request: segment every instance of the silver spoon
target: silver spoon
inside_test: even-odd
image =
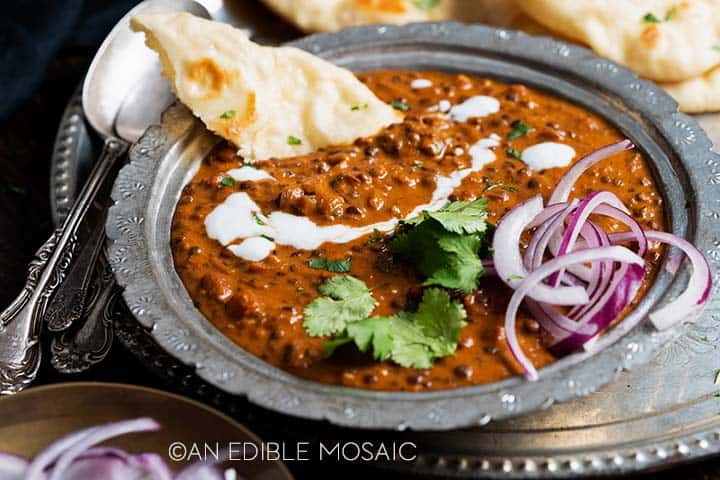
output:
[[[104,140],[102,152],[66,219],[38,251],[28,270],[27,280],[22,292],[0,316],[0,393],[15,393],[25,388],[35,379],[40,363],[40,337],[42,319],[51,294],[62,282],[75,250],[78,230],[82,224],[91,205],[118,161],[149,125],[159,122],[161,113],[173,99],[168,83],[161,77],[158,57],[144,46],[144,35],[132,32],[129,27],[130,17],[141,12],[186,11],[199,16],[210,17],[205,8],[191,0],[146,0],[129,12],[113,29],[100,47],[89,69],[83,88],[83,108],[89,124]],[[139,91],[149,92],[139,101]]]

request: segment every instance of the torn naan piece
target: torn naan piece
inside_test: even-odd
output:
[[[720,43],[720,2],[716,0],[522,0],[516,4],[536,20],[558,34],[588,45],[597,53],[627,66],[636,71],[639,75],[652,80],[666,82],[677,82],[701,76],[720,63],[720,52],[717,48]]]
[[[681,111],[688,113],[700,113],[720,111],[720,66],[701,76],[680,82],[674,83],[660,83],[660,86],[664,88],[679,104]]]
[[[139,14],[130,21],[134,30],[145,32],[147,45],[158,52],[162,61],[164,74],[168,77],[178,98],[213,131],[238,146],[241,155],[250,161],[305,154],[326,146],[351,142],[358,138],[373,135],[385,126],[403,120],[400,113],[380,100],[350,72],[299,49],[288,47],[264,47],[251,42],[243,32],[228,25],[199,18],[186,13]]]

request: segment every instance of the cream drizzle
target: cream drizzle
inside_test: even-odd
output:
[[[286,245],[303,250],[314,250],[325,242],[346,243],[378,230],[383,232],[392,231],[401,220],[397,218],[360,227],[351,227],[343,224],[324,226],[318,225],[307,217],[294,215],[278,210],[264,216],[257,204],[244,192],[238,192],[229,196],[206,217],[205,226],[208,237],[217,240],[234,254],[249,261],[258,261],[267,257],[277,245]],[[467,176],[480,170],[495,160],[495,153],[490,149],[500,145],[500,137],[493,133],[489,138],[481,139],[469,148],[468,153],[471,157],[471,167],[457,170],[446,176],[436,175],[436,186],[429,203],[416,206],[405,219],[416,217],[424,211],[438,210],[448,202],[448,198]],[[239,239],[243,240],[238,244],[234,244]]]

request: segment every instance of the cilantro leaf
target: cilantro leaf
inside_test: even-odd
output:
[[[511,148],[507,148],[506,153],[507,155],[516,159],[522,161],[522,154],[519,150]]]
[[[522,121],[516,120],[511,125],[513,128],[506,138],[509,142],[525,135],[529,132],[533,130],[533,128],[527,124],[523,123]]]
[[[411,107],[406,103],[405,102],[396,100],[396,101],[391,102],[391,104],[390,104],[394,109],[406,112],[407,111],[409,111]]]
[[[643,22],[648,23],[661,23],[659,19],[654,14],[649,12],[648,14],[647,12],[643,18]]]
[[[302,144],[302,140],[300,138],[290,135],[289,137],[288,135],[287,143],[290,145],[300,145]]]
[[[351,266],[351,260],[350,258],[334,260],[330,260],[320,257],[313,257],[308,262],[308,267],[315,269],[324,269],[333,273],[345,273],[350,272]]]
[[[322,296],[309,303],[304,310],[305,319],[303,325],[310,336],[323,336],[335,334],[341,332],[347,328],[348,324],[362,320],[368,317],[377,304],[366,284],[362,281],[350,276],[336,276],[326,281],[318,287]]]
[[[235,180],[231,177],[224,177],[219,183],[221,184],[219,185],[231,187],[234,186],[235,182]]]
[[[406,233],[397,234],[390,245],[394,252],[413,263],[418,271],[426,277],[423,285],[436,285],[468,292],[474,289],[480,276],[485,272],[479,254],[485,249],[487,224],[486,199],[479,199],[472,202],[453,202],[437,212],[427,212],[422,216],[405,223],[412,228]]]
[[[226,111],[220,115],[220,118],[225,119],[230,119],[235,117],[236,115],[236,111],[234,110],[230,110]]]
[[[337,347],[353,341],[361,352],[371,352],[374,358],[379,361],[390,360],[403,366],[417,368],[430,368],[437,358],[453,354],[456,349],[461,329],[466,325],[464,321],[466,313],[462,305],[452,300],[447,292],[436,288],[426,289],[417,313],[402,312],[390,317],[374,317],[350,324],[344,334],[323,344],[326,354],[332,354]]]
[[[487,199],[482,197],[470,202],[458,201],[450,203],[437,211],[431,212],[426,212],[425,216],[436,220],[448,231],[456,233],[476,233],[485,232],[487,225]]]

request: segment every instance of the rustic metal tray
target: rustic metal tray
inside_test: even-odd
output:
[[[431,434],[412,434],[424,453],[412,464],[399,464],[394,467],[429,473],[464,476],[539,476],[550,477],[633,471],[705,456],[720,451],[720,424],[714,379],[718,361],[715,348],[720,341],[717,327],[714,302],[704,316],[687,330],[648,365],[634,372],[622,372],[617,380],[593,395],[528,416],[475,429]],[[88,162],[87,134],[82,125],[82,112],[74,99],[60,128],[51,179],[51,188],[56,207],[71,199],[72,183],[77,181],[81,165]],[[720,167],[715,157],[707,154],[691,167],[697,170],[698,180],[707,190],[702,196],[707,208],[697,220],[708,225],[720,218],[717,189],[720,184]],[[703,144],[704,133],[693,128],[692,122],[683,122],[684,134],[674,139],[681,144]],[[720,241],[712,234],[706,250],[716,272],[720,259]],[[706,116],[700,120],[716,139],[719,122],[716,116]],[[136,352],[152,364],[154,347],[143,337],[146,347]],[[140,340],[142,333],[135,329],[133,336],[120,338]],[[515,33],[498,31],[499,38],[511,38]],[[614,66],[608,62],[602,61],[601,72]],[[196,388],[205,388],[202,381],[193,379]],[[671,124],[677,120],[668,115],[666,121]],[[54,213],[59,217],[63,211],[57,208]]]

